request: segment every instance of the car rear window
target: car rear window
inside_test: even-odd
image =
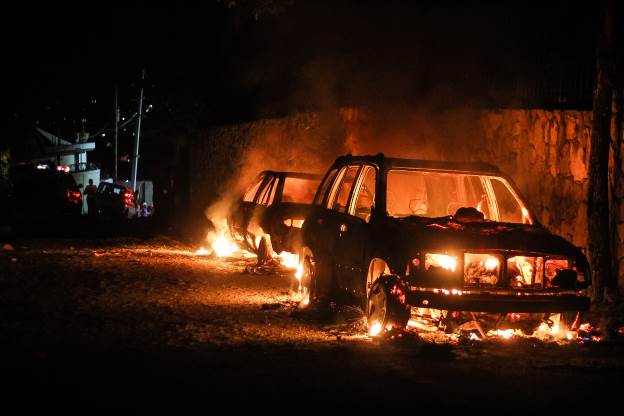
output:
[[[291,202],[296,203],[311,204],[314,198],[318,186],[321,180],[316,179],[289,177],[285,177],[284,187],[282,193],[282,202]]]

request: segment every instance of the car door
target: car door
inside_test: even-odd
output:
[[[329,194],[326,205],[327,209],[324,211],[323,222],[323,244],[331,255],[333,266],[333,272],[337,282],[341,288],[346,288],[343,278],[343,264],[341,260],[344,257],[340,251],[340,240],[349,217],[347,211],[351,193],[360,165],[349,165],[342,169]]]
[[[247,190],[243,196],[232,210],[229,216],[228,221],[232,237],[236,239],[244,239],[251,219],[253,216],[256,203],[259,196],[264,190],[272,178],[268,173],[263,173],[258,176],[253,184]]]
[[[365,293],[365,281],[364,277],[368,267],[367,263],[368,257],[367,249],[371,246],[371,227],[370,222],[374,208],[377,174],[376,168],[371,165],[364,165],[357,176],[345,215],[342,217],[339,229],[336,261],[340,264],[338,279],[340,286],[359,295]]]
[[[283,174],[275,173],[258,194],[255,203],[253,215],[251,222],[252,226],[258,225],[262,229],[257,231],[272,235],[272,223],[275,216],[277,203],[276,199],[276,195],[283,183]]]
[[[338,173],[345,174],[341,167],[332,167],[325,175],[318,189],[311,208],[302,226],[302,233],[304,245],[312,249],[315,253],[322,248],[324,239],[322,236],[325,232],[323,223],[326,215],[328,195],[336,182],[339,182],[342,176]]]

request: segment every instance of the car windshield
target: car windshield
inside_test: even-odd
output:
[[[296,203],[311,204],[314,198],[320,179],[314,179],[291,177],[286,177],[285,180],[282,195],[281,202],[291,202]]]
[[[387,181],[387,212],[389,216],[398,217],[417,216],[431,218],[454,215],[459,208],[466,207],[472,207],[484,214],[484,218],[488,220],[516,223],[532,223],[529,214],[509,184],[501,177],[459,173],[434,172],[404,169],[393,169],[388,172]]]

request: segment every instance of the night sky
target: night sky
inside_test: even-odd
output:
[[[127,117],[135,112],[141,68],[146,68],[146,104],[154,105],[144,125],[146,129],[162,126],[209,126],[309,110],[348,105],[380,106],[431,105],[509,106],[536,105],[587,108],[591,85],[599,8],[592,1],[510,2],[420,1],[345,1],[265,0],[232,2],[207,0],[201,8],[167,7],[94,7],[83,3],[79,6],[21,9],[5,15],[4,31],[6,64],[5,89],[11,111],[9,127],[13,140],[36,125],[68,138],[83,128],[90,133],[105,132],[113,126],[113,86],[118,85],[122,116]]]

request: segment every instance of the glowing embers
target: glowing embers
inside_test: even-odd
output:
[[[425,258],[425,270],[428,271],[432,268],[444,269],[448,271],[455,272],[457,265],[457,259],[456,257],[445,254],[426,253]]]
[[[283,221],[284,225],[285,225],[288,227],[302,228],[304,221],[304,219],[296,219],[288,218]]]
[[[543,285],[543,257],[514,256],[507,259],[507,276],[511,287],[523,288],[542,287]]]
[[[494,286],[498,284],[501,262],[499,257],[487,254],[478,254],[466,253],[464,259],[464,281],[466,286]]]

